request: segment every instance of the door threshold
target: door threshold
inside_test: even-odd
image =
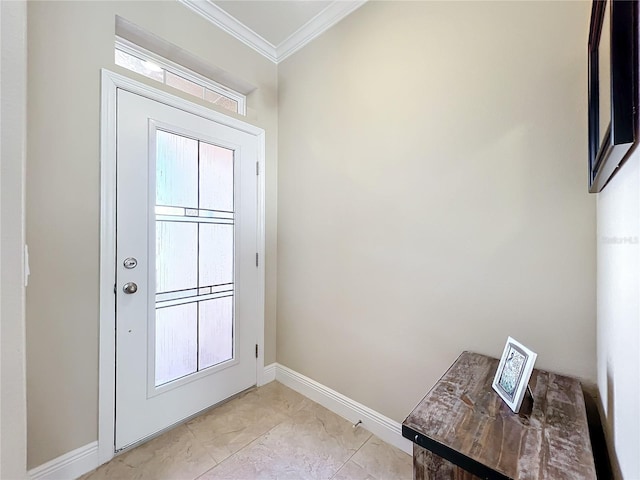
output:
[[[185,424],[197,417],[206,413],[241,396],[247,393],[257,389],[257,385],[254,385],[231,396],[219,402],[181,420],[165,428],[142,439],[115,451],[114,458],[135,448],[152,440],[177,427]]]

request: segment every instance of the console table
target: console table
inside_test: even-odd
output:
[[[441,480],[504,479],[595,480],[596,476],[583,395],[580,383],[575,379],[535,369],[529,383],[533,398],[532,410],[527,414],[514,414],[491,387],[498,364],[498,359],[464,351],[402,424],[402,435],[414,442],[414,480],[436,479]]]

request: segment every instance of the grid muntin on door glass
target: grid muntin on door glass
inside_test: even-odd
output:
[[[160,386],[233,359],[235,326],[234,303],[235,286],[234,271],[234,242],[235,230],[234,195],[234,151],[200,140],[158,129],[156,133],[155,229],[156,233],[155,358],[155,387]]]

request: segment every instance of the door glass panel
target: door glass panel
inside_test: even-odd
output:
[[[200,204],[200,208],[205,209],[223,211],[233,211],[233,151],[228,149],[205,143],[200,143],[200,187],[201,191]]]
[[[197,371],[197,305],[193,303],[157,309],[156,314],[156,357],[155,384],[160,385]]]
[[[158,130],[157,132],[156,153],[156,204],[162,206],[198,208],[198,141],[193,139]]]
[[[234,185],[234,151],[164,131],[157,131],[156,150],[156,292],[155,385],[158,386],[234,358]]]
[[[201,369],[218,364],[232,358],[233,354],[233,298],[230,296],[200,302],[199,309],[199,336],[200,340],[199,357],[199,363]]]
[[[198,269],[198,225],[194,223],[171,221],[156,221],[156,290],[157,294],[189,289],[196,285]]]
[[[224,284],[233,283],[233,244],[234,238],[233,233],[234,225],[208,223],[200,225],[200,240],[199,273],[200,285],[201,287]]]

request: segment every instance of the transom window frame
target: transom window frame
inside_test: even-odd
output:
[[[246,96],[189,69],[123,38],[116,35],[114,50],[118,50],[142,60],[156,65],[161,68],[166,72],[176,75],[225,97],[237,102],[238,109],[237,113],[246,117]],[[163,71],[163,85],[167,85],[166,80],[166,76]],[[187,92],[188,94],[201,99],[207,101],[204,97],[198,97]]]

